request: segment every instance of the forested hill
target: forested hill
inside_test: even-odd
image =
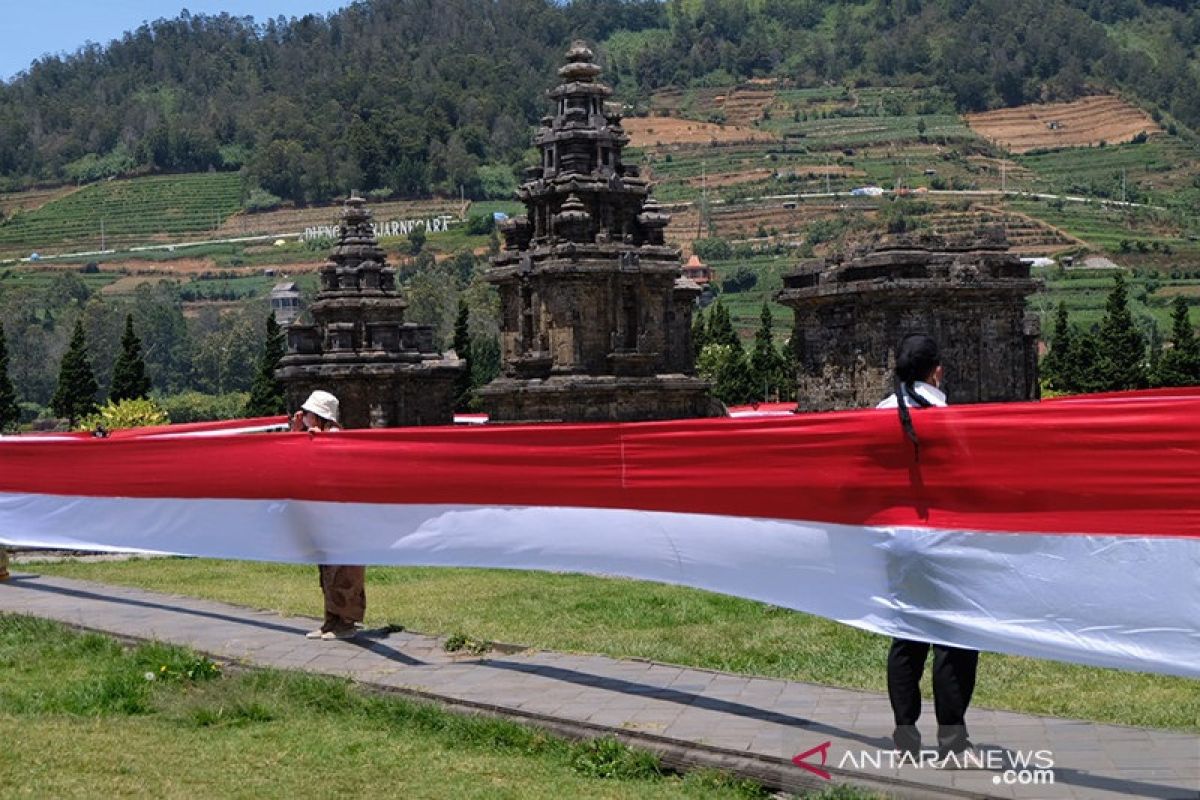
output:
[[[546,110],[544,93],[572,36],[594,42],[621,99],[637,103],[664,86],[728,85],[756,77],[776,77],[800,86],[840,83],[939,86],[961,111],[1071,98],[1101,88],[1124,90],[1166,119],[1200,128],[1200,11],[1191,0],[675,0],[663,4],[646,0],[363,0],[327,17],[269,20],[185,15],[145,25],[106,46],[89,46],[66,58],[46,57],[0,89],[0,189],[152,171],[243,170],[249,181],[297,203],[327,199],[350,188],[388,190],[402,197],[465,191],[474,196],[508,192],[528,146],[529,128]]]

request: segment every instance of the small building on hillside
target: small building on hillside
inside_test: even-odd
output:
[[[702,287],[706,286],[714,280],[715,276],[711,267],[703,263],[697,255],[693,254],[683,267],[682,272],[683,276],[691,280]]]
[[[301,314],[301,294],[295,282],[283,282],[275,285],[270,292],[270,303],[276,322],[281,326],[286,326],[290,324]]]

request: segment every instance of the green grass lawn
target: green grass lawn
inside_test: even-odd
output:
[[[389,796],[411,798],[601,797],[610,798],[727,798],[768,796],[760,786],[712,770],[665,776],[653,755],[607,740],[576,744],[508,721],[449,713],[431,704],[361,692],[344,680],[277,671],[222,673],[206,660],[180,648],[150,644],[130,648],[103,636],[73,632],[53,622],[0,614],[0,734],[5,742],[0,760],[0,792],[7,797],[290,797]],[[867,798],[874,796],[841,787],[838,797]]]
[[[368,572],[368,625],[397,624],[429,634],[463,633],[476,638],[565,651],[589,652],[879,691],[883,691],[887,639],[822,619],[737,598],[692,589],[630,580],[517,571],[434,568],[371,568]],[[1200,731],[1200,682],[1179,678],[1127,672],[987,653],[982,656],[976,702],[981,706],[1118,723]],[[36,566],[36,571],[236,603],[291,614],[320,615],[321,605],[315,567],[192,559],[153,559],[89,564],[72,562]]]

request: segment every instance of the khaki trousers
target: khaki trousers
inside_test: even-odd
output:
[[[320,586],[323,592],[326,623],[344,623],[363,622],[365,615],[365,566],[327,565],[319,565]]]

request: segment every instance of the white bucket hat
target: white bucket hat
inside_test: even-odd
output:
[[[339,401],[333,394],[321,390],[317,390],[312,392],[308,398],[301,407],[302,411],[307,411],[332,422],[338,422],[339,406]]]

